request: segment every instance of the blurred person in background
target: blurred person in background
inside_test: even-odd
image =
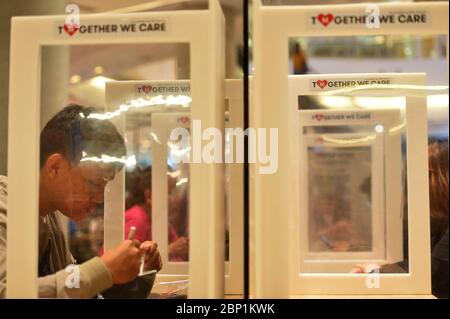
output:
[[[140,172],[136,172],[134,176],[135,180],[131,182],[130,196],[129,201],[130,208],[125,211],[125,238],[127,238],[129,230],[132,226],[136,227],[136,231],[135,238],[140,241],[150,241],[152,238],[152,181],[151,166]],[[174,226],[168,221],[168,252],[170,261],[188,261],[188,237],[179,236]],[[168,204],[168,211],[175,205],[170,194],[176,186],[176,181],[168,174],[169,197]]]
[[[449,229],[448,221],[449,205],[448,199],[449,185],[448,167],[449,163],[448,146],[448,141],[437,141],[430,144],[428,149],[429,157],[429,182],[430,216],[430,223],[431,265],[431,272],[432,294],[439,298],[448,298],[449,278],[449,239],[448,235]],[[367,273],[373,271],[374,268],[378,268],[381,273],[408,273],[408,260],[406,259],[401,262],[379,266],[377,265],[358,265],[351,271],[354,273]]]

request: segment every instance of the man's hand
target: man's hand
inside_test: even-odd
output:
[[[111,274],[112,278],[114,284],[122,284],[127,283],[135,279],[139,273],[141,252],[139,248],[139,241],[133,240],[126,240],[113,249],[105,252],[101,258]]]
[[[156,270],[158,271],[162,269],[162,263],[161,259],[160,254],[157,248],[158,246],[156,242],[148,241],[144,242],[140,245],[140,250],[141,254],[145,254],[145,257],[144,270]]]
[[[362,274],[367,273],[365,274],[371,273],[375,273],[373,272],[379,273],[381,269],[381,268],[379,265],[375,264],[357,264],[351,271],[351,273],[358,273]]]
[[[170,244],[169,244],[168,248],[169,254],[169,259],[176,258],[178,257],[183,260],[187,260],[188,254],[189,241],[187,237],[180,237],[175,241]]]

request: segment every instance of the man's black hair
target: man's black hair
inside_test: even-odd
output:
[[[40,137],[40,167],[42,168],[49,156],[56,153],[60,154],[74,165],[77,165],[83,156],[83,151],[87,157],[100,157],[104,155],[121,159],[126,157],[126,149],[124,140],[115,127],[110,121],[101,119],[89,118],[89,115],[96,113],[95,107],[87,107],[75,104],[70,104],[54,116],[46,125],[42,131]],[[120,170],[123,166],[123,163],[115,162],[116,170]]]

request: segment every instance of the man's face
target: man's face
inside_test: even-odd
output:
[[[95,210],[96,206],[104,201],[104,190],[107,183],[114,178],[115,174],[114,166],[110,164],[99,163],[87,161],[81,162],[76,166],[68,164],[67,168],[62,170],[60,175],[52,186],[53,192],[50,196],[54,197],[53,203],[64,215],[76,221],[80,221]]]

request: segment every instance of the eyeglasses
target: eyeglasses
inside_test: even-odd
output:
[[[106,185],[109,182],[115,177],[115,169],[108,165],[96,163],[80,163],[77,168],[78,168],[83,179],[86,192],[92,194],[96,194],[100,192],[103,192]]]

